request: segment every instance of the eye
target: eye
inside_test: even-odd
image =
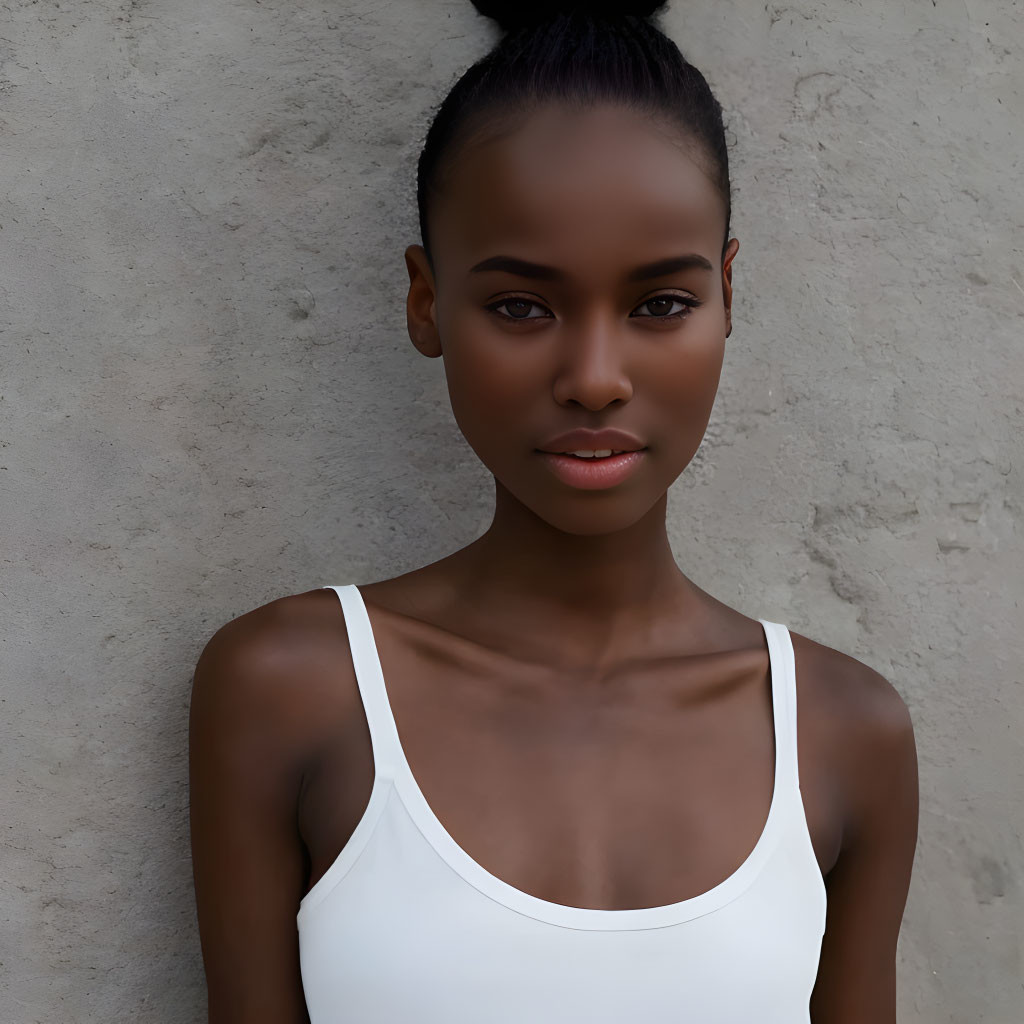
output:
[[[703,303],[693,297],[670,294],[665,294],[652,297],[637,307],[637,310],[648,309],[648,315],[638,318],[664,321],[677,322],[683,319]],[[551,318],[552,314],[544,305],[525,297],[510,297],[484,307],[507,322],[520,322]],[[531,310],[542,310],[541,315],[531,315]],[[506,312],[501,312],[503,306]]]
[[[506,321],[519,321],[543,319],[547,317],[529,315],[530,308],[544,310],[547,308],[534,301],[523,297],[510,297],[484,307]],[[505,313],[498,311],[504,306],[510,311]]]
[[[650,315],[640,318],[662,320],[677,321],[684,318],[701,305],[700,301],[690,296],[685,296],[670,294],[662,294],[646,300],[636,309],[640,310],[647,307]],[[673,304],[677,304],[680,308],[672,310]]]

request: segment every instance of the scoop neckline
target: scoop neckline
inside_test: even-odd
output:
[[[550,901],[523,891],[489,871],[460,846],[434,812],[421,789],[406,758],[391,707],[369,614],[357,585],[352,585],[364,614],[364,624],[376,656],[377,680],[393,741],[391,782],[411,819],[431,847],[459,876],[491,900],[523,915],[558,926],[582,930],[644,930],[674,925],[712,913],[736,899],[752,884],[777,844],[783,812],[783,789],[786,710],[783,705],[786,695],[782,674],[786,671],[786,662],[770,622],[759,618],[768,646],[774,741],[773,791],[767,817],[757,841],[740,865],[722,881],[694,897],[652,907],[613,909],[579,907]],[[381,771],[375,767],[375,778]]]

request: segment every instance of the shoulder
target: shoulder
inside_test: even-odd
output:
[[[843,813],[844,846],[867,820],[901,804],[907,807],[916,800],[917,772],[915,734],[910,710],[894,684],[879,672],[855,658],[797,633],[791,633],[796,663],[799,729],[816,751],[815,763],[828,764],[835,797]]]
[[[193,675],[191,713],[193,734],[205,723],[220,734],[241,733],[273,740],[274,746],[306,747],[357,695],[344,621],[336,594],[324,589],[279,598],[230,620],[216,631],[202,650]]]
[[[796,663],[799,742],[802,775],[806,769],[805,808],[809,789],[815,795],[810,805],[829,832],[829,857],[822,864],[827,894],[826,919],[817,976],[810,1003],[812,1020],[895,1021],[896,948],[915,855],[918,821],[918,774],[913,725],[908,707],[894,684],[879,672],[855,658],[797,634],[792,634]]]
[[[211,665],[264,676],[322,656],[337,643],[339,636],[344,639],[344,622],[337,598],[329,589],[316,589],[308,592],[282,597],[240,615],[221,626],[207,642],[201,654],[197,667],[204,669]]]
[[[309,856],[300,830],[298,810],[305,786],[337,731],[337,721],[350,703],[345,682],[347,641],[337,597],[327,590],[284,597],[239,616],[218,629],[205,645],[194,673],[189,732],[189,816],[197,911],[209,993],[209,1020],[306,1021],[294,919],[309,878]]]
[[[913,731],[909,708],[895,686],[885,676],[858,659],[791,631],[797,670],[799,695],[812,713],[853,740],[905,736]]]

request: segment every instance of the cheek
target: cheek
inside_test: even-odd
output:
[[[717,323],[700,324],[694,323],[682,332],[679,347],[670,358],[652,360],[645,376],[645,388],[663,423],[669,430],[664,442],[681,448],[688,459],[698,448],[706,429],[719,387],[725,348],[724,326]]]
[[[443,356],[448,393],[455,419],[470,445],[481,455],[488,447],[491,436],[498,439],[510,429],[520,430],[529,422],[531,406],[543,397],[540,385],[544,371],[536,365],[527,346],[517,346],[514,339],[489,339],[484,332],[475,333],[454,331],[447,334],[444,341]]]
[[[718,389],[725,349],[725,332],[725,331],[689,332],[683,352],[677,358],[661,360],[657,369],[646,377],[646,388],[656,425],[653,430],[664,458],[657,463],[664,474],[663,484],[668,485],[685,470],[695,455],[707,430]]]

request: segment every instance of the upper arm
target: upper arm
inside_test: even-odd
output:
[[[207,644],[195,669],[190,716],[189,772],[192,855],[200,935],[207,980],[210,1024],[305,1024],[307,1020],[299,967],[296,915],[307,875],[306,858],[296,822],[296,807],[301,785],[305,752],[301,704],[294,697],[296,679],[264,608],[224,626]]]
[[[811,1016],[815,1024],[894,1024],[896,1017],[896,947],[909,885],[917,838],[918,816],[918,772],[913,728],[909,711],[897,692],[882,676],[856,661],[856,670],[848,675],[843,719],[838,723],[844,738],[835,748],[843,783],[845,820],[839,857],[826,878],[827,914],[818,975],[811,1001]]]

